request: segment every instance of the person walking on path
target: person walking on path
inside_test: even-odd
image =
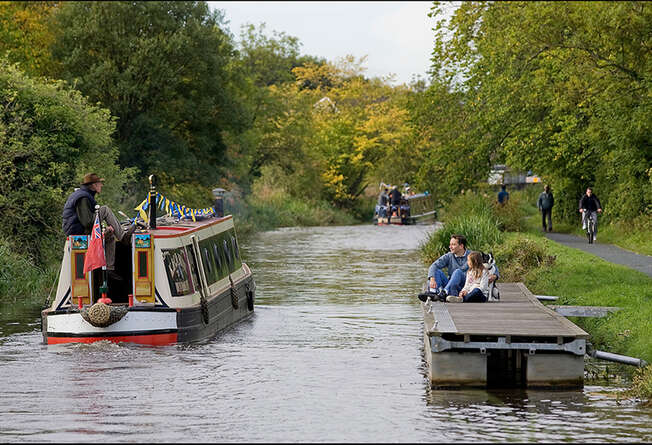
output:
[[[506,185],[502,184],[501,187],[501,191],[498,193],[497,198],[497,202],[501,205],[502,205],[506,204],[509,199],[509,194],[506,190]]]
[[[598,213],[602,213],[602,208],[597,195],[593,194],[592,188],[588,187],[585,194],[581,199],[579,203],[579,211],[582,215],[582,226],[585,231],[588,223],[586,218],[591,218],[593,221],[595,229],[593,240],[595,242],[598,229]]]
[[[542,216],[542,226],[544,232],[552,232],[551,212],[554,204],[554,198],[549,185],[545,185],[544,190],[539,196],[537,204]]]

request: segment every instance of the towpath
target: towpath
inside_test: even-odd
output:
[[[553,232],[554,233],[544,233],[547,238],[564,245],[591,253],[610,262],[626,266],[644,273],[652,278],[652,256],[634,253],[610,244],[604,244],[597,241],[592,244],[588,244],[586,238],[573,235]]]

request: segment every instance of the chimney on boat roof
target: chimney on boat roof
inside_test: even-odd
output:
[[[149,176],[149,182],[150,186],[149,193],[149,210],[148,208],[149,214],[148,216],[149,220],[149,225],[150,229],[156,229],[156,199],[155,178],[153,174]]]
[[[214,208],[217,217],[224,217],[224,194],[226,190],[222,188],[216,188],[212,190],[215,199]]]

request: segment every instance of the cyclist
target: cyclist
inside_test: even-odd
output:
[[[598,213],[602,213],[602,210],[600,202],[597,196],[593,192],[591,187],[588,187],[585,195],[581,199],[579,203],[579,211],[582,215],[582,225],[584,230],[586,230],[588,222],[586,219],[590,217],[593,221],[595,229],[593,237],[593,241],[596,241]]]

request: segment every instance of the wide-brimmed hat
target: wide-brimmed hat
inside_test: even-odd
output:
[[[90,173],[85,175],[82,181],[82,185],[89,185],[98,182],[104,182],[105,180],[104,178],[100,178],[96,173]]]

